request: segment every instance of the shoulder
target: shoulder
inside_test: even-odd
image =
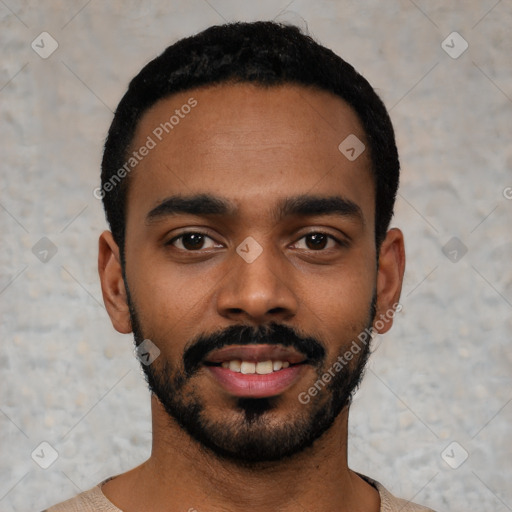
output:
[[[379,482],[364,475],[358,474],[360,476],[372,485],[378,490],[380,496],[381,504],[380,512],[436,512],[431,509],[394,496]]]
[[[101,490],[102,485],[113,477],[107,478],[94,487],[81,493],[70,499],[55,505],[42,512],[123,512],[113,505],[106,497]]]

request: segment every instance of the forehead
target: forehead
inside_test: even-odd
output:
[[[328,92],[296,85],[286,85],[266,88],[246,83],[204,87],[179,93],[159,101],[143,115],[138,125],[129,153],[147,147],[131,175],[128,197],[128,212],[138,207],[148,211],[168,196],[179,194],[211,193],[232,198],[235,203],[246,205],[252,200],[259,201],[260,206],[278,196],[302,194],[313,191],[315,195],[330,194],[337,190],[357,203],[368,203],[368,217],[373,212],[374,192],[369,151],[365,151],[354,161],[349,160],[338,147],[348,137],[356,137],[366,146],[366,137],[356,113],[343,100]]]

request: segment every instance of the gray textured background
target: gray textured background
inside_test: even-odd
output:
[[[350,426],[349,462],[353,468],[379,480],[397,495],[428,504],[439,511],[512,511],[511,377],[512,279],[511,260],[512,188],[512,2],[503,0],[433,1],[419,0],[309,1],[265,0],[259,2],[220,0],[120,2],[82,1],[19,2],[0,0],[0,129],[1,151],[0,213],[2,248],[0,255],[1,344],[0,357],[0,511],[37,511],[93,486],[102,479],[134,467],[149,456],[151,435],[149,394],[132,350],[132,338],[114,332],[102,303],[96,268],[97,237],[105,225],[101,204],[91,193],[98,184],[102,144],[114,110],[132,75],[173,41],[225,20],[281,19],[308,26],[312,35],[353,64],[372,83],[387,104],[397,132],[403,174],[394,223],[405,232],[408,258],[402,301],[404,308],[391,332],[377,339],[365,381],[353,405]],[[30,45],[45,30],[60,44],[50,58],[42,59]],[[440,45],[455,30],[469,43],[469,48],[455,60]],[[48,469],[42,469],[30,456],[50,452],[37,446],[46,440],[60,455]],[[58,249],[56,255],[40,253],[47,246],[32,248],[44,236]],[[442,250],[451,237],[458,237],[455,246]],[[452,38],[445,44],[461,48]]]

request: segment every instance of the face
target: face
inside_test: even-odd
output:
[[[247,83],[195,89],[158,102],[141,119],[130,151],[151,146],[130,177],[127,206],[124,279],[125,293],[105,300],[115,327],[122,332],[133,330],[137,344],[148,338],[161,353],[150,365],[142,364],[148,383],[173,421],[218,456],[249,463],[280,459],[306,449],[331,426],[358,384],[369,350],[369,343],[360,343],[349,359],[344,356],[373,321],[376,313],[398,299],[401,277],[395,258],[381,252],[385,271],[378,270],[374,228],[375,195],[368,150],[351,162],[337,147],[351,133],[366,144],[366,138],[356,115],[342,100],[328,93],[290,85],[265,89]],[[115,301],[129,303],[129,311],[111,303]],[[114,247],[111,269],[120,257]],[[394,270],[385,272],[386,261]]]

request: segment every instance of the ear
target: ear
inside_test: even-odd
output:
[[[99,242],[98,267],[104,303],[114,328],[120,333],[125,334],[132,332],[126,291],[122,273],[122,269],[120,259],[119,248],[114,240],[111,231],[105,231],[100,235]]]
[[[394,228],[388,231],[379,251],[379,264],[377,278],[377,310],[373,325],[375,330],[381,334],[385,333],[392,327],[395,311],[399,311],[402,307],[398,304],[400,297],[405,267],[405,254],[403,234],[398,228]]]

